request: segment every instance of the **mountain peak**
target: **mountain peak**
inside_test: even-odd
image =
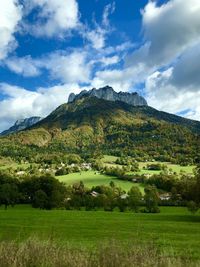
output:
[[[148,105],[145,99],[136,92],[132,93],[126,92],[121,92],[117,93],[113,88],[107,85],[108,86],[103,87],[98,89],[94,88],[88,91],[84,90],[80,92],[80,93],[76,95],[73,93],[70,94],[68,100],[69,103],[76,101],[78,99],[85,97],[97,97],[97,98],[115,102],[115,101],[119,101],[124,102],[130,105],[135,106],[146,106]]]
[[[39,117],[33,116],[35,117],[33,117],[22,119],[17,120],[14,125],[7,130],[3,131],[0,135],[3,136],[18,132],[27,128],[30,127],[38,122],[43,118]]]

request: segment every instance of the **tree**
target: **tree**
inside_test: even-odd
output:
[[[43,190],[39,190],[35,192],[34,202],[33,203],[33,207],[42,209],[46,209],[48,206],[48,198],[46,194]]]
[[[30,202],[35,208],[35,206],[47,209],[50,209],[59,207],[64,204],[63,203],[65,198],[66,193],[66,189],[65,185],[60,182],[52,176],[47,174],[39,177],[32,177],[23,181],[21,186],[24,197],[25,195],[27,200],[28,198]],[[39,199],[41,196],[41,200]]]
[[[129,197],[128,200],[128,204],[131,210],[135,211],[136,212],[137,212],[142,198],[142,195],[138,187],[134,186],[133,186],[128,193]]]
[[[109,185],[111,188],[115,188],[115,183],[112,181],[110,181]]]
[[[124,199],[120,197],[118,197],[117,202],[117,207],[119,208],[120,212],[124,212],[126,210],[127,206],[128,202],[127,204],[127,199],[126,198]]]
[[[159,200],[157,190],[155,186],[147,186],[145,189],[145,194],[144,198],[146,206],[147,212],[152,213],[157,213],[159,212],[158,203]]]
[[[187,204],[187,207],[189,211],[193,214],[195,214],[198,210],[199,208],[197,204],[193,201],[189,201]]]
[[[198,165],[196,169],[196,176],[195,174],[196,181],[194,193],[195,201],[198,206],[200,206],[200,165]]]
[[[6,183],[0,186],[0,204],[6,205],[5,206],[5,210],[10,205],[14,206],[17,202],[19,198],[19,194],[17,186],[18,185]]]

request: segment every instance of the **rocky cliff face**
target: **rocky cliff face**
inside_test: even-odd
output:
[[[72,102],[83,97],[90,97],[88,96],[98,97],[96,98],[112,101],[119,101],[124,102],[130,105],[135,106],[146,106],[148,105],[145,99],[136,93],[118,92],[120,93],[115,92],[112,87],[107,86],[99,89],[95,89],[95,88],[89,91],[83,90],[80,94],[76,95],[72,93],[69,96],[68,102]]]
[[[38,122],[43,118],[40,117],[32,117],[28,118],[19,120],[16,121],[14,125],[7,130],[3,131],[0,135],[3,136],[18,132],[27,128],[30,127]]]

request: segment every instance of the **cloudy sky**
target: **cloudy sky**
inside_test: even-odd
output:
[[[150,105],[158,109],[177,114],[200,121],[200,0],[157,0],[152,1],[144,0],[10,0],[0,0],[0,131],[6,129],[18,119],[34,116],[45,116],[59,105],[67,101],[69,93],[73,92],[77,93],[84,89],[98,88],[107,85],[113,86],[116,91],[136,91],[145,97]]]

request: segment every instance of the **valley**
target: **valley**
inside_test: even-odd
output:
[[[162,112],[149,107],[145,101],[137,95],[131,95],[134,104],[135,98],[144,105],[127,104],[128,100],[127,95],[114,93],[111,87],[106,87],[98,90],[94,90],[75,96],[70,96],[71,101],[60,106],[44,119],[38,118],[35,124],[29,124],[26,129],[16,128],[15,132],[3,134],[0,138],[0,249],[4,250],[4,245],[10,247],[14,243],[17,249],[25,249],[31,260],[33,256],[30,251],[29,246],[34,246],[42,251],[46,249],[50,250],[62,245],[65,250],[69,249],[76,253],[87,255],[93,254],[94,258],[98,259],[97,252],[99,246],[105,247],[113,239],[113,244],[117,244],[117,249],[112,245],[108,245],[112,251],[116,251],[116,257],[120,257],[122,251],[129,262],[126,246],[145,254],[150,253],[144,246],[150,246],[156,258],[154,262],[159,262],[158,258],[163,260],[176,261],[170,264],[174,266],[179,262],[199,264],[200,235],[199,230],[200,216],[199,212],[200,194],[200,154],[199,150],[200,140],[200,122],[186,119],[175,115]],[[34,120],[30,118],[22,121],[21,127]],[[139,264],[144,267],[144,256]],[[52,260],[50,254],[44,261]],[[58,247],[54,252],[59,254]],[[118,101],[123,98],[127,101]],[[12,126],[10,131],[15,131]]]
[[[0,0],[0,267],[200,267],[200,63],[200,0],[111,0]]]

